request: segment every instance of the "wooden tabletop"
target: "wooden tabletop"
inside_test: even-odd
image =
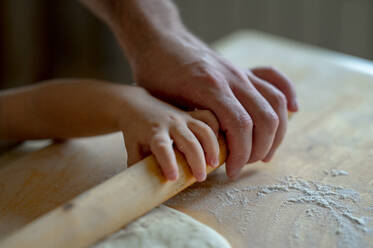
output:
[[[260,65],[272,65],[286,73],[296,85],[300,107],[300,111],[290,122],[286,139],[270,164],[257,163],[247,166],[238,181],[229,181],[225,176],[223,167],[211,175],[206,182],[196,184],[167,202],[169,206],[176,208],[211,226],[226,237],[236,247],[373,247],[373,236],[370,231],[373,226],[373,63],[362,59],[336,53],[253,31],[242,31],[216,43],[214,47],[235,64],[244,67]],[[126,154],[120,133],[92,138],[78,139],[51,145],[49,141],[27,143],[8,152],[0,155],[0,238],[5,236],[99,183],[125,169]]]

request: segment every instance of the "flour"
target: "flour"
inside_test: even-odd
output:
[[[283,180],[279,181],[279,184],[259,186],[257,188],[257,197],[261,198],[271,194],[284,192],[293,194],[285,200],[284,204],[291,207],[291,204],[304,204],[314,206],[311,208],[306,210],[306,214],[311,217],[321,216],[320,211],[315,208],[315,207],[327,209],[327,215],[334,223],[335,232],[338,236],[337,243],[338,247],[362,247],[362,237],[368,230],[366,219],[369,218],[364,216],[359,217],[354,214],[359,210],[358,202],[360,201],[360,194],[352,189],[347,189],[341,186],[329,185],[311,181],[306,181],[300,178],[288,176]],[[331,176],[335,175],[333,172]]]
[[[201,198],[201,194],[207,194],[206,190],[216,195],[216,202],[209,205],[209,212],[215,216],[218,222],[227,223],[235,223],[242,234],[247,233],[250,220],[256,213],[252,211],[259,203],[274,194],[284,197],[280,208],[287,209],[291,209],[297,205],[303,205],[307,207],[302,218],[308,218],[307,225],[302,221],[297,222],[292,234],[290,238],[294,239],[295,246],[304,246],[303,236],[312,234],[309,230],[317,224],[326,226],[331,233],[335,235],[336,245],[339,248],[350,248],[367,247],[364,243],[364,236],[371,231],[368,226],[368,220],[372,219],[372,210],[362,216],[361,212],[366,212],[367,208],[362,207],[361,203],[362,201],[360,193],[352,189],[337,185],[327,184],[304,179],[297,177],[288,176],[276,183],[277,184],[240,187],[233,187],[228,190],[222,185],[212,186],[208,188],[192,190],[184,193],[189,198]],[[348,172],[342,171],[332,170],[327,173],[332,177],[343,175],[348,175]],[[274,221],[281,219],[281,213],[274,217]],[[235,211],[235,209],[245,209],[246,214],[242,215],[242,211]],[[307,239],[312,240],[312,236]]]
[[[350,174],[348,172],[343,170],[331,169],[330,171],[326,170],[323,171],[325,175],[329,175],[333,177],[341,176],[345,176]]]

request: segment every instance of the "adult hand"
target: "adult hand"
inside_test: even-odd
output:
[[[226,136],[229,153],[226,164],[227,175],[234,179],[246,163],[251,163],[261,160],[265,162],[270,160],[286,134],[288,110],[294,112],[298,110],[294,87],[288,78],[277,70],[270,67],[261,67],[248,70],[243,70],[233,65],[213,51],[200,41],[190,35],[185,35],[181,37],[174,37],[160,41],[146,51],[145,55],[141,59],[132,64],[135,79],[138,84],[146,88],[153,94],[168,101],[184,105],[211,110],[217,117]]]
[[[177,9],[170,0],[129,0],[123,1],[81,0],[95,13],[108,23],[116,36],[130,63],[137,83],[148,89],[153,94],[172,102],[210,110],[216,115],[227,138],[229,153],[226,165],[227,174],[231,177],[236,177],[244,164],[260,160],[269,161],[280,144],[286,132],[287,120],[287,111],[297,111],[297,106],[294,88],[291,83],[283,74],[272,68],[257,68],[250,70],[242,70],[233,65],[228,61],[222,58],[186,30],[180,19]]]

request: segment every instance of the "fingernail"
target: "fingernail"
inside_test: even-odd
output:
[[[297,112],[299,108],[299,106],[297,100],[295,98],[294,103],[294,107]]]
[[[203,175],[196,175],[196,178],[198,182],[201,182],[205,180],[207,176],[206,174],[201,174]]]
[[[212,163],[212,165],[215,169],[219,164],[219,159],[215,158]]]

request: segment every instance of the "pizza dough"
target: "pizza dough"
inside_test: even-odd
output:
[[[211,228],[197,221],[185,214],[168,207],[161,205],[146,215],[138,219],[134,222],[128,225],[123,229],[115,233],[91,247],[92,248],[120,248],[124,247],[137,248],[147,248],[151,247],[158,248],[176,248],[180,247],[185,248],[193,248],[197,247],[202,248],[231,248],[231,247],[227,240]]]

